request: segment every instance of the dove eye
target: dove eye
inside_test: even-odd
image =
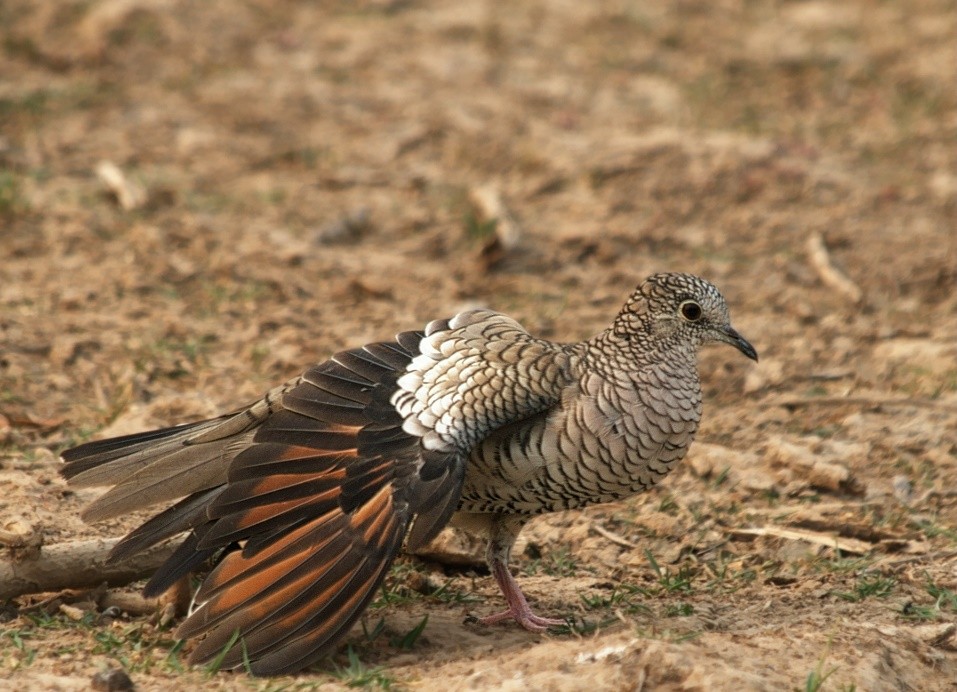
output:
[[[700,319],[702,315],[702,308],[694,301],[689,300],[682,303],[679,308],[682,316],[689,321],[696,321]]]

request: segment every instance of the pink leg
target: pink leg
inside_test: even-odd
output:
[[[565,620],[541,617],[533,613],[519,585],[510,572],[507,566],[502,560],[492,558],[490,564],[493,574],[509,606],[508,610],[478,619],[481,624],[490,625],[509,619],[513,619],[526,630],[533,632],[543,632],[550,627],[559,626],[568,624]]]

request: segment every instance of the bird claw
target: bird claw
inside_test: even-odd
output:
[[[547,618],[536,615],[527,608],[510,609],[502,612],[480,618],[470,618],[470,621],[483,625],[492,625],[511,619],[528,631],[538,633],[544,632],[551,627],[565,626],[569,623],[563,619]]]

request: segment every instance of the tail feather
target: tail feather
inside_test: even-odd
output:
[[[139,468],[130,474],[128,467],[123,469],[126,473],[125,478],[116,470],[118,478],[113,479],[114,486],[82,511],[83,520],[94,522],[114,517],[157,504],[170,501],[224,484],[227,479],[229,445],[210,443],[187,447],[181,444],[180,448],[171,452],[166,451],[144,457]],[[106,474],[111,469],[101,467]]]
[[[220,419],[183,424],[155,430],[88,442],[63,452],[61,456],[66,463],[61,470],[61,474],[73,485],[79,487],[91,487],[109,484],[114,481],[118,462],[124,462],[121,468],[132,467],[145,458],[157,456],[182,444],[184,440],[195,434],[198,426],[210,424]],[[107,476],[103,473],[103,467],[112,463]]]
[[[61,473],[75,486],[82,487],[110,485],[111,489],[84,510],[83,518],[91,522],[115,517],[127,512],[188,496],[226,483],[229,461],[251,443],[257,427],[279,409],[283,394],[300,382],[298,378],[271,390],[265,397],[246,409],[212,419],[121,437],[87,443],[63,453],[63,459],[67,462]]]

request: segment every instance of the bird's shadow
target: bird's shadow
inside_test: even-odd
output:
[[[527,631],[512,622],[487,625],[480,623],[471,609],[416,608],[407,610],[367,614],[353,629],[339,652],[313,668],[314,672],[342,671],[360,662],[364,665],[383,669],[394,669],[409,665],[419,666],[429,662],[473,659],[478,656],[514,652],[551,639],[561,640],[591,635],[598,631],[607,631],[624,625],[615,618],[598,619],[575,616],[568,617],[568,624],[552,628],[542,634]]]

